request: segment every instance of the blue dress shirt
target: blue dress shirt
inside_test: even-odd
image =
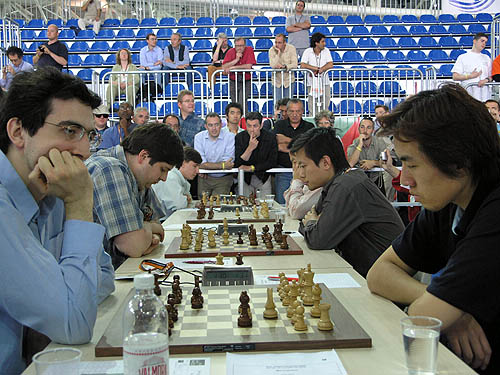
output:
[[[117,123],[116,124],[105,130],[102,136],[102,141],[97,148],[98,150],[105,149],[118,145],[119,145],[125,136],[124,131]],[[136,123],[131,123],[128,129],[129,133],[136,127]]]
[[[37,203],[5,155],[0,151],[0,214],[3,219],[0,222],[0,242],[2,246],[2,261],[0,265],[0,284],[2,288],[0,295],[0,374],[20,374],[25,367],[22,355],[23,326],[29,327],[47,336],[54,341],[65,344],[82,344],[91,340],[97,312],[97,304],[114,290],[114,275],[109,256],[103,251],[102,242],[104,235],[104,228],[98,224],[76,220],[66,220],[63,200],[53,197],[47,197]]]
[[[163,64],[166,68],[171,69],[178,69],[176,68],[180,65],[190,64],[189,53],[189,48],[185,45],[184,51],[184,55],[182,60],[181,61],[179,57],[180,49],[180,45],[179,48],[173,48],[174,55],[174,59],[172,63],[168,62],[168,63],[164,61]],[[164,50],[163,55],[164,59],[170,59],[170,55],[168,45]]]
[[[163,61],[163,53],[161,48],[157,46],[152,49],[153,50],[149,49],[149,46],[144,46],[140,51],[140,64],[142,67],[146,67],[150,70],[161,70],[163,65],[153,65],[158,61]]]
[[[22,61],[20,65],[16,67],[14,64],[10,63],[8,65],[13,67],[14,70],[16,74],[20,72],[31,72],[34,70],[33,66],[29,63],[25,61]],[[10,72],[7,72],[6,77],[5,79],[1,78],[0,81],[0,85],[3,89],[8,90],[11,84],[14,77]]]
[[[221,130],[219,136],[215,140],[211,138],[207,129],[195,135],[194,142],[194,147],[200,154],[202,158],[202,163],[208,162],[211,163],[217,163],[231,159],[234,163],[235,157],[235,135],[230,132]],[[224,173],[214,173],[209,175],[212,177],[221,177],[227,175]]]
[[[195,135],[204,129],[204,121],[193,113],[192,113],[185,118],[187,119],[183,119],[182,116],[179,116],[180,124],[180,128],[179,135],[182,141],[184,141],[188,146],[193,147]]]

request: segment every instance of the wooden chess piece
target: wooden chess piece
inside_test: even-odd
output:
[[[210,209],[208,213],[208,219],[211,220],[213,219],[214,215],[213,206],[210,206]]]
[[[241,217],[239,217],[236,222],[238,224],[243,224],[243,221]]]
[[[240,315],[238,318],[238,326],[241,327],[252,327],[252,320],[251,316],[249,303],[250,299],[246,291],[242,291],[242,292],[239,299],[240,301],[239,312],[240,310]]]
[[[240,230],[238,233],[238,238],[236,242],[238,244],[242,244],[244,243],[242,238],[242,234],[243,234]]]
[[[283,298],[282,302],[283,306],[289,306],[291,301],[289,293],[291,288],[291,285],[287,284],[283,287]]]
[[[224,260],[223,262],[224,257],[221,253],[218,253],[217,257],[216,255],[216,265],[224,265]]]
[[[254,205],[253,208],[253,216],[255,219],[259,219],[259,213],[256,205]]]
[[[179,249],[182,250],[188,250],[189,248],[189,239],[187,234],[185,230],[183,230],[182,233],[181,237],[181,241]]]
[[[334,325],[330,319],[329,312],[331,305],[327,303],[319,304],[319,308],[321,312],[320,317],[320,319],[317,326],[319,330],[325,331],[329,331],[334,329]]]
[[[250,246],[258,246],[257,236],[256,231],[256,229],[252,227],[252,228],[249,233],[249,242]]]
[[[284,250],[288,250],[289,248],[289,244],[288,246],[287,239],[288,235],[284,234],[286,235],[282,235],[281,240],[282,240],[280,245],[280,249]]]
[[[213,229],[210,229],[208,233],[208,244],[209,248],[214,248],[216,247],[215,232]]]
[[[307,268],[303,273],[303,289],[304,293],[303,302],[305,306],[312,306],[313,304],[313,299],[312,288],[314,284],[313,280],[314,276],[315,273],[311,270],[311,264],[308,264]]]
[[[161,296],[161,291],[159,279],[162,276],[158,274],[153,274],[154,276],[154,294],[157,296]],[[151,273],[150,271],[147,272]]]
[[[191,305],[192,309],[198,309],[203,308],[203,299],[201,295],[201,291],[200,288],[196,287],[192,290]]]
[[[172,307],[172,306],[168,304],[164,306],[166,307],[168,314],[168,323],[169,329],[173,328],[174,326],[174,322],[172,316],[173,316]]]
[[[314,284],[313,289],[312,287],[313,301],[313,307],[311,308],[310,313],[311,317],[318,318],[320,317],[321,312],[319,308],[320,303],[321,299],[322,290],[318,284]]]
[[[196,275],[194,277],[194,281],[195,287],[200,288],[200,276]]]
[[[227,230],[224,230],[222,237],[223,237],[223,245],[228,245],[229,243],[229,234]]]
[[[241,265],[245,264],[243,262],[243,257],[241,253],[238,253],[236,256],[236,265]]]
[[[197,238],[195,244],[194,250],[198,252],[198,251],[202,251],[202,240],[199,238]]]
[[[235,210],[235,215],[236,217],[240,217],[240,211],[238,207],[236,207]]]
[[[278,313],[276,309],[276,306],[273,300],[273,289],[271,288],[267,288],[267,300],[265,305],[265,309],[263,315],[265,319],[277,319],[278,315]]]
[[[304,317],[305,308],[301,306],[298,306],[296,310],[295,317],[294,329],[297,331],[307,331],[308,328],[305,322]]]
[[[217,195],[216,198],[216,205],[219,206],[221,205],[220,196],[221,195]]]
[[[178,319],[178,311],[175,305],[173,295],[169,294],[170,297],[167,300],[167,304],[171,306],[172,314],[172,318],[173,322],[176,322]]]
[[[202,202],[200,205],[200,207],[197,212],[197,219],[200,220],[204,219],[205,215],[206,215],[205,206]]]
[[[301,305],[300,301],[296,300],[294,300],[287,309],[287,317],[291,319],[291,323],[294,324],[295,322],[294,317],[297,307]]]
[[[268,238],[265,242],[266,248],[268,250],[273,250],[273,244],[271,240],[269,239]]]
[[[174,282],[172,285],[172,293],[174,296],[175,300],[175,304],[180,304],[182,301],[182,292],[180,288],[180,284],[178,282]]]

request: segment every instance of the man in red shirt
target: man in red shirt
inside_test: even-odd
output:
[[[222,67],[224,70],[224,74],[229,74],[230,86],[230,93],[231,101],[239,103],[244,108],[246,107],[246,103],[251,93],[251,73],[247,72],[229,72],[233,70],[252,69],[252,65],[256,64],[256,63],[253,47],[246,46],[246,42],[244,38],[235,38],[235,47],[230,49],[226,54],[224,58]]]

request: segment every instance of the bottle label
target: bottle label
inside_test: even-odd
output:
[[[168,375],[168,343],[167,345],[155,348],[149,348],[147,349],[143,348],[136,350],[128,348],[123,350],[125,370],[125,374],[136,375]]]

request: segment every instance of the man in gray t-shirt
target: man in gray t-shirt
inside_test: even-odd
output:
[[[305,6],[305,2],[302,0],[298,0],[295,7],[295,13],[287,18],[286,26],[286,30],[288,33],[288,43],[292,45],[296,48],[298,56],[299,62],[305,49],[309,47],[309,30],[311,26],[309,17],[304,15],[303,13]]]

